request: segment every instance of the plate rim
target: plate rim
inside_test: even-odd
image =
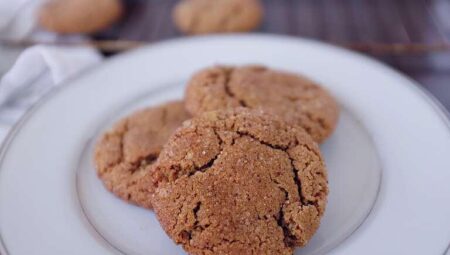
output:
[[[181,37],[150,43],[138,48],[110,57],[94,68],[82,71],[76,75],[67,79],[58,86],[48,92],[30,107],[26,111],[15,124],[10,127],[9,131],[0,145],[0,177],[1,175],[2,165],[9,148],[17,135],[26,124],[30,117],[45,103],[76,83],[75,81],[91,73],[95,72],[109,63],[119,61],[123,58],[129,58],[142,51],[150,50],[154,50],[160,47],[167,47],[174,44],[191,43],[198,43],[198,41],[204,41],[226,39],[231,39],[240,40],[245,39],[249,40],[278,41],[286,41],[295,43],[312,44],[338,52],[360,58],[389,72],[408,81],[400,85],[409,89],[419,96],[432,107],[433,111],[438,115],[450,134],[450,113],[436,97],[430,92],[420,85],[420,83],[398,70],[368,55],[328,43],[312,39],[287,35],[266,34],[262,33],[236,34],[232,34],[222,35],[208,35],[188,37]],[[0,254],[5,253],[5,255],[10,254],[4,241],[0,230]],[[374,207],[378,202],[379,198],[378,195],[368,215],[370,215]],[[450,241],[443,254],[445,255],[450,249]],[[383,184],[383,174],[381,175],[379,190]]]

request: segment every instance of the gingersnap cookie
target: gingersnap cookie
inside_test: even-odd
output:
[[[250,31],[258,27],[262,21],[263,11],[262,6],[259,0],[183,0],[177,4],[173,11],[173,16],[174,22],[178,29],[187,34],[203,34],[210,33],[233,32],[243,32]]]
[[[120,0],[50,0],[41,7],[39,14],[39,22],[41,26],[48,30],[55,32],[64,34],[75,33],[93,33],[99,31],[108,27],[120,18],[123,11],[123,7]]]
[[[335,129],[339,113],[339,108],[333,97],[325,90],[315,83],[304,77],[295,74],[274,70],[261,66],[253,66],[233,67],[219,66],[205,69],[195,74],[188,84],[185,97],[186,107],[191,114],[196,115],[207,111],[234,107],[261,108],[278,115],[291,124],[301,126],[318,142],[324,141]]]
[[[259,110],[237,108],[229,110],[208,112],[184,123],[182,128],[178,129],[170,139],[162,151],[152,172],[154,182],[157,187],[152,198],[154,209],[163,228],[170,237],[190,254],[292,254],[295,246],[305,246],[318,228],[325,209],[328,192],[327,173],[318,146],[302,128],[291,126],[276,115],[270,115]]]
[[[154,107],[147,108],[137,112],[119,121],[111,130],[104,134],[96,146],[95,155],[95,162],[98,175],[103,182],[106,188],[119,197],[125,200],[143,207],[151,208],[151,205],[149,192],[152,193],[154,188],[150,178],[146,178],[155,161],[156,161],[163,146],[175,129],[181,126],[182,122],[190,117],[185,110],[182,102],[177,101]]]

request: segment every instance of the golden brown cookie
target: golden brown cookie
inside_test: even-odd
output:
[[[159,221],[167,234],[190,254],[292,254],[295,246],[305,246],[318,228],[325,209],[328,191],[327,174],[318,146],[303,129],[289,125],[275,115],[269,115],[263,111],[236,108],[231,110],[208,112],[184,123],[182,128],[178,129],[170,139],[162,151],[152,172],[153,179],[157,187],[154,193],[152,202]]]
[[[155,161],[156,161],[163,146],[175,129],[181,126],[182,122],[189,118],[189,114],[184,110],[183,102],[172,102],[160,106],[152,107],[136,112],[118,122],[111,130],[104,134],[96,146],[95,157],[95,162],[98,175],[102,180],[106,188],[121,198],[125,200],[143,207],[151,208],[150,196],[148,192],[152,193],[154,188],[150,178],[146,178]]]
[[[178,29],[185,33],[190,34],[222,33],[225,32],[243,32],[250,31],[258,27],[261,22],[263,14],[263,9],[259,0],[183,0],[177,4],[173,11],[173,16],[174,22]]]
[[[41,26],[48,30],[55,32],[64,34],[77,33],[93,33],[108,27],[120,18],[123,11],[123,7],[120,0],[50,0],[41,7],[39,14],[39,22]]]
[[[194,75],[188,84],[185,101],[187,110],[194,116],[207,111],[233,107],[262,108],[268,111],[279,115],[291,124],[301,126],[318,142],[324,141],[335,129],[339,113],[339,108],[333,97],[325,90],[315,83],[301,76],[295,74],[273,70],[260,66],[253,66],[233,67],[219,66],[205,69]]]

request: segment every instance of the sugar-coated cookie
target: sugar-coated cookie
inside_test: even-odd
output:
[[[260,108],[278,115],[291,124],[298,125],[305,129],[317,142],[322,142],[333,132],[336,126],[339,114],[339,107],[334,98],[325,90],[311,80],[296,74],[274,70],[260,66],[246,66],[238,67],[216,66],[218,67],[207,68],[195,74],[189,82],[185,95],[186,107],[191,114],[197,115],[207,111],[241,106],[253,109]]]
[[[291,126],[277,116],[268,114],[262,111],[236,108],[231,110],[208,112],[184,123],[182,128],[178,129],[170,139],[162,151],[152,172],[153,180],[157,187],[152,200],[154,209],[161,224],[167,234],[190,254],[293,254],[294,247],[306,245],[318,228],[325,209],[328,191],[327,174],[318,146],[302,128]]]
[[[154,188],[148,174],[157,158],[163,146],[175,129],[181,126],[182,122],[189,118],[189,114],[184,109],[183,102],[172,102],[166,104],[154,107],[150,107],[134,113],[118,122],[113,128],[105,133],[97,144],[95,154],[95,161],[97,172],[107,189],[126,201],[148,208],[152,208],[150,198]]]

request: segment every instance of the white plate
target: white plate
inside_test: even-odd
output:
[[[298,254],[321,254],[333,248],[352,233],[365,219],[372,208],[379,191],[381,176],[380,163],[374,146],[364,127],[344,108],[340,121],[334,136],[321,146],[329,167],[330,193],[328,206],[321,227],[309,245],[303,249],[297,250]],[[181,249],[176,247],[166,236],[152,213],[121,202],[104,189],[94,170],[92,157],[96,139],[92,139],[86,145],[82,153],[77,170],[77,192],[83,212],[91,226],[98,236],[115,249],[125,254],[184,254]],[[121,116],[141,107],[161,102],[170,98],[181,98],[184,88],[182,84],[168,84],[143,95],[136,99],[129,100],[126,106],[111,110],[111,114],[106,115],[107,119],[99,121],[98,130],[90,137],[97,137]]]
[[[254,35],[234,36],[199,37],[162,43],[117,57],[74,80],[42,101],[16,126],[4,145],[0,155],[0,230],[2,254],[182,254],[181,248],[175,246],[164,234],[151,212],[126,204],[105,191],[96,177],[92,165],[92,144],[98,133],[120,116],[138,107],[181,96],[183,84],[195,70],[216,63],[234,64],[261,63],[276,68],[302,73],[323,84],[335,95],[344,108],[336,133],[322,147],[330,174],[330,200],[325,217],[317,234],[306,248],[297,250],[297,254],[386,254],[442,254],[450,241],[450,135],[448,120],[443,112],[410,80],[382,65],[362,56],[340,49],[315,42],[283,37]],[[379,191],[381,169],[383,173]]]

